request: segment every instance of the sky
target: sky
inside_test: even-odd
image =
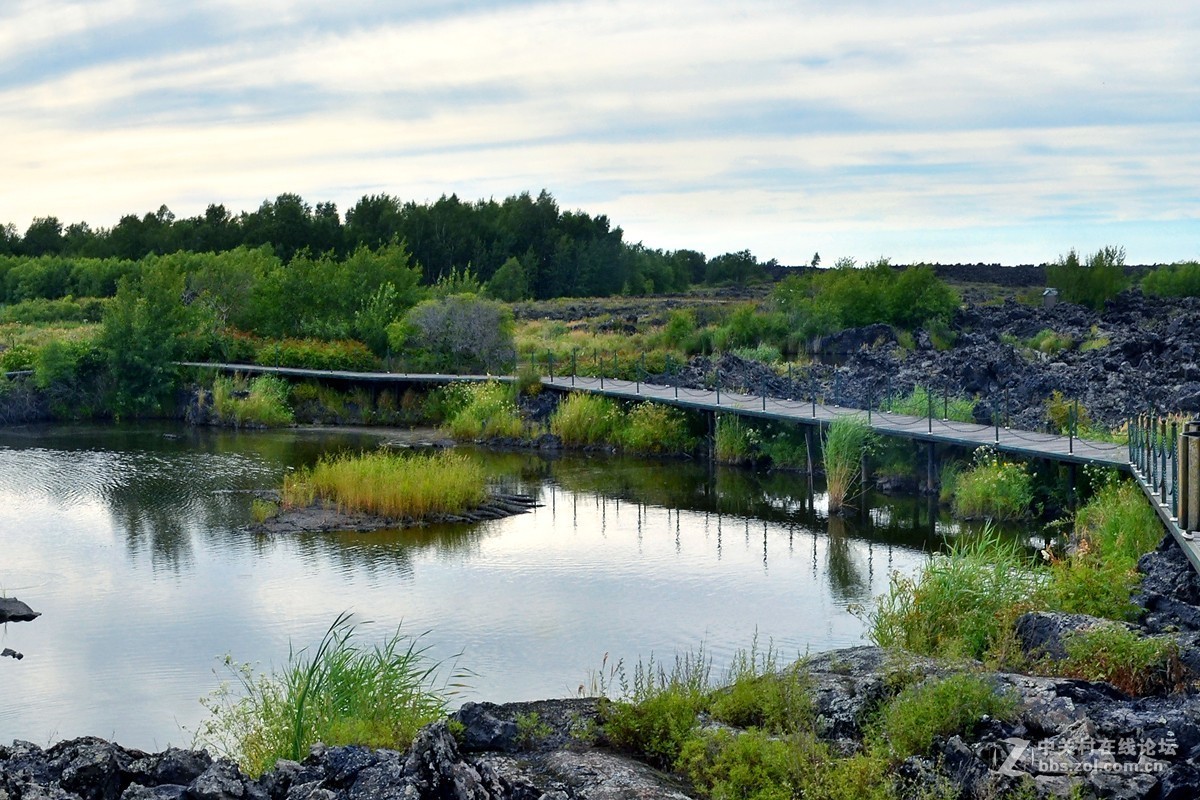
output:
[[[986,0],[793,2],[688,0],[555,2],[432,0],[4,0],[0,12],[0,217],[23,232],[35,216],[110,228],[126,213],[143,214],[165,204],[179,217],[199,215],[210,202],[241,212],[287,191],[346,210],[367,193],[425,202],[453,192],[466,201],[548,189],[563,208],[607,215],[632,241],[663,249],[693,248],[713,255],[745,249],[786,264],[889,257],[895,262],[1042,263],[1069,251],[1123,245],[1132,264],[1200,259],[1200,7],[1194,0],[990,2]]]

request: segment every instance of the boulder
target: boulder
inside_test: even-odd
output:
[[[25,603],[15,598],[0,597],[0,624],[19,621],[31,621],[40,616],[40,612],[35,612]]]

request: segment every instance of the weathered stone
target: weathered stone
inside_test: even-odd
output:
[[[187,787],[185,797],[189,800],[266,800],[266,794],[260,786],[247,778],[232,761],[221,759],[213,763]]]
[[[24,621],[31,621],[40,616],[40,612],[35,612],[25,603],[15,598],[0,597],[0,624],[9,622]]]
[[[1025,655],[1031,659],[1049,658],[1053,660],[1061,660],[1066,658],[1065,640],[1072,634],[1120,624],[1112,621],[1081,614],[1071,614],[1059,612],[1029,612],[1018,618],[1015,628],[1016,635]]]
[[[145,786],[135,783],[127,787],[121,796],[120,800],[182,800],[188,788],[184,785],[166,783],[153,786]]]

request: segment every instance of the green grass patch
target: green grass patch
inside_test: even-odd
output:
[[[345,511],[370,513],[389,517],[418,519],[438,514],[456,514],[480,505],[487,497],[486,480],[482,465],[462,453],[440,452],[432,455],[400,454],[379,451],[357,455],[347,454],[322,457],[315,465],[301,469],[285,478],[282,493],[283,506],[288,507],[306,507],[318,501],[329,503]]]
[[[405,636],[399,629],[384,642],[371,646],[362,643],[348,613],[337,617],[315,649],[290,650],[286,665],[262,674],[249,665],[237,665],[227,656],[225,662],[235,679],[202,701],[210,714],[197,731],[197,742],[238,762],[249,775],[256,776],[273,767],[278,759],[301,760],[313,743],[322,742],[331,746],[352,744],[405,749],[420,727],[444,715],[453,686],[438,679],[440,665],[428,658],[419,638]]]
[[[248,383],[241,377],[216,376],[212,390],[213,412],[221,423],[237,427],[250,426],[273,427],[288,425],[295,421],[289,402],[289,388],[287,382],[275,376],[265,375],[254,378]]]
[[[1043,329],[1025,343],[1029,348],[1048,355],[1053,355],[1065,350],[1071,349],[1075,344],[1074,338],[1067,334],[1057,332],[1051,329]]]
[[[474,440],[492,438],[517,438],[525,434],[525,426],[520,417],[511,389],[496,381],[481,383],[459,384],[445,394],[446,411],[444,429],[454,438],[460,440]]]
[[[919,417],[928,417],[931,411],[934,417],[963,422],[973,422],[977,400],[961,395],[952,395],[935,393],[931,396],[928,388],[917,384],[908,395],[890,399],[883,404],[883,410],[895,413]]]
[[[563,399],[550,417],[550,431],[560,438],[566,447],[581,447],[614,444],[623,423],[623,413],[619,404],[614,400],[598,395],[582,393],[574,393]]]
[[[867,615],[870,639],[880,646],[935,656],[981,658],[1011,636],[1011,624],[1039,587],[1042,577],[1031,570],[1030,560],[1020,546],[987,529],[981,534],[967,537],[955,543],[948,553],[934,555],[916,577],[894,574],[887,591]]]
[[[864,451],[872,443],[873,435],[865,420],[858,416],[838,418],[825,429],[822,446],[830,513],[839,510],[853,498],[854,487],[861,477],[861,464]]]
[[[906,688],[882,709],[877,724],[867,736],[867,749],[880,753],[894,764],[910,756],[928,752],[936,738],[968,733],[986,716],[1004,720],[1015,719],[1017,708],[1016,698],[1000,693],[984,676],[964,672],[929,680]]]
[[[719,462],[733,464],[744,464],[753,460],[757,450],[758,436],[751,424],[738,415],[723,414],[717,417],[714,444],[714,457]]]
[[[981,448],[975,453],[974,466],[955,475],[951,490],[953,514],[960,519],[988,519],[1002,521],[1022,519],[1031,516],[1034,496],[1032,478],[1024,464],[1007,460],[988,448]]]
[[[1059,674],[1091,681],[1107,681],[1128,694],[1138,696],[1176,689],[1184,673],[1179,658],[1179,646],[1173,639],[1142,636],[1121,625],[1112,624],[1074,633],[1063,641],[1068,657],[1056,665]]]
[[[623,428],[620,433],[620,444],[627,452],[643,454],[682,454],[690,452],[695,446],[695,438],[691,435],[687,417],[682,410],[662,404],[646,401],[636,405],[628,411]]]

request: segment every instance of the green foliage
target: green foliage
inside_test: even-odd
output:
[[[316,502],[326,502],[346,511],[370,513],[393,518],[421,519],[435,515],[460,513],[482,504],[487,495],[485,475],[480,464],[461,453],[441,452],[430,455],[409,455],[381,451],[354,455],[323,456],[314,466],[303,468],[285,477],[282,493],[284,507],[307,507]]]
[[[87,297],[78,299],[69,296],[59,299],[33,298],[0,308],[0,323],[19,323],[29,325],[53,322],[99,322],[109,301],[104,299]]]
[[[738,350],[749,351],[757,357],[759,348],[767,347],[766,352],[774,356],[771,360],[779,360],[778,351],[790,332],[786,317],[779,313],[761,313],[752,305],[742,305],[733,311],[724,323],[712,332],[712,346],[719,351],[731,351]]]
[[[1031,570],[1029,561],[1016,543],[1006,541],[989,529],[982,533],[956,542],[948,553],[934,555],[917,576],[911,578],[893,573],[887,593],[879,598],[868,616],[870,638],[878,645],[928,655],[981,658],[1010,634],[1018,609],[1028,603],[1042,580]]]
[[[1061,674],[1090,681],[1107,681],[1128,694],[1138,696],[1174,690],[1180,682],[1183,673],[1177,642],[1169,637],[1144,636],[1122,625],[1108,624],[1070,634],[1064,641],[1067,658],[1055,666]]]
[[[684,349],[686,344],[694,335],[697,329],[697,321],[695,313],[690,310],[671,311],[663,331],[663,337],[669,346],[680,349]]]
[[[882,709],[876,728],[870,733],[868,747],[884,754],[895,764],[910,756],[928,752],[936,738],[969,733],[978,722],[987,716],[1003,720],[1015,719],[1017,708],[1017,698],[999,692],[985,677],[965,672],[933,679],[908,687]]]
[[[1200,263],[1193,261],[1179,263],[1154,269],[1142,279],[1142,290],[1146,295],[1162,297],[1200,297]]]
[[[373,354],[361,343],[351,340],[329,340],[311,339],[298,339],[263,340],[253,343],[255,364],[307,369],[357,371],[372,371],[378,369],[379,363]]]
[[[597,395],[578,393],[573,393],[561,401],[550,418],[550,431],[560,438],[566,447],[583,447],[614,444],[619,439],[619,432],[624,423],[623,415],[620,407],[614,400]]]
[[[760,651],[756,641],[749,650],[739,650],[732,661],[724,687],[711,693],[708,708],[714,719],[739,728],[755,727],[778,734],[796,733],[813,724],[816,716],[810,693],[812,682],[803,661],[797,661],[783,668],[777,663],[777,654],[772,647]]]
[[[294,420],[293,412],[288,403],[289,387],[286,381],[274,376],[265,375],[256,377],[248,383],[240,377],[217,376],[214,380],[213,390],[213,410],[219,422],[236,427],[277,427],[292,424]]]
[[[893,269],[885,258],[860,270],[851,263],[840,263],[836,268],[787,278],[778,284],[772,294],[773,303],[788,317],[791,329],[804,340],[844,328],[884,323],[904,328],[930,327],[951,317],[960,303],[957,294],[936,276],[930,267],[921,266],[900,270]]]
[[[928,416],[931,408],[935,418],[941,418],[961,422],[973,422],[977,400],[960,395],[945,395],[935,392],[931,398],[928,387],[919,384],[914,386],[911,392],[905,396],[892,398],[883,404],[883,409],[895,413],[920,417]]]
[[[1102,310],[1106,301],[1114,297],[1128,285],[1129,281],[1124,271],[1125,251],[1123,247],[1107,246],[1081,261],[1074,249],[1053,264],[1047,265],[1046,271],[1048,284],[1058,289],[1064,301],[1088,306],[1096,310]]]
[[[497,270],[487,284],[487,292],[488,296],[501,301],[512,302],[527,299],[529,294],[528,279],[524,267],[519,259],[515,257],[510,257]]]
[[[407,637],[399,629],[381,644],[369,648],[358,641],[356,626],[345,612],[337,617],[315,649],[290,650],[286,667],[259,674],[251,665],[237,665],[227,656],[224,663],[232,673],[238,689],[227,684],[203,701],[211,716],[197,730],[197,741],[215,752],[237,760],[250,775],[259,775],[281,759],[300,760],[317,741],[332,746],[351,744],[404,749],[421,727],[446,713],[448,690],[438,679],[439,664],[430,661],[418,638]]]
[[[7,372],[12,371],[24,371],[33,369],[37,353],[33,348],[24,344],[15,344],[4,349],[0,354],[0,369]]]
[[[678,759],[680,769],[688,776],[693,785],[707,797],[752,800],[791,800],[800,755],[790,742],[756,729],[738,733],[719,728],[690,738],[685,742]]]
[[[252,520],[257,524],[261,524],[267,520],[277,515],[279,511],[279,506],[275,503],[259,498],[253,498],[251,501],[250,511]]]
[[[873,442],[873,433],[862,416],[839,417],[827,427],[823,436],[822,447],[830,513],[839,510],[853,497],[852,490],[860,477],[862,457],[865,451]]]
[[[635,666],[631,683],[627,678],[623,665],[616,665],[623,698],[602,704],[601,715],[605,735],[616,748],[633,753],[660,767],[669,769],[675,765],[686,742],[697,728],[697,714],[704,708],[710,684],[711,663],[702,651],[676,658],[673,668],[668,672],[652,658],[644,665],[640,660]]]
[[[1002,521],[1021,519],[1029,516],[1032,512],[1033,494],[1032,479],[1024,464],[1006,460],[993,450],[985,447],[976,451],[973,466],[957,475],[952,488],[953,499],[952,506],[955,516],[964,519],[990,519]]]
[[[1053,355],[1065,350],[1071,349],[1075,344],[1074,338],[1069,334],[1057,332],[1051,329],[1043,329],[1027,342],[1027,346],[1032,349],[1048,355]]]
[[[524,433],[525,426],[520,417],[510,389],[494,381],[484,383],[462,384],[456,392],[448,394],[444,401],[446,405],[445,430],[457,440],[471,440],[521,437]]]
[[[537,712],[519,713],[515,719],[517,730],[516,739],[523,747],[530,748],[534,747],[540,742],[553,734],[553,729],[547,724],[541,720]]]
[[[682,454],[690,452],[695,446],[695,439],[690,433],[688,419],[682,410],[665,405],[647,401],[636,405],[628,411],[624,426],[620,433],[620,445],[628,452],[646,454]]]
[[[717,417],[713,455],[718,462],[734,464],[741,464],[751,462],[755,456],[758,439],[757,431],[739,415],[724,414]]]
[[[803,430],[798,426],[786,423],[770,423],[759,433],[757,445],[760,453],[771,461],[771,466],[782,469],[795,469],[807,466],[807,445]]]
[[[1053,429],[1066,436],[1072,429],[1071,424],[1073,414],[1078,429],[1086,429],[1092,426],[1090,414],[1086,408],[1072,399],[1065,397],[1060,390],[1055,390],[1045,402],[1045,416]]]

